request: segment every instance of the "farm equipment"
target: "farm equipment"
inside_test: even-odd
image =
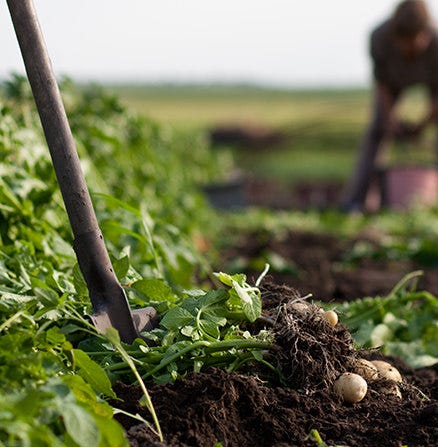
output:
[[[79,266],[87,285],[94,313],[90,317],[97,330],[103,333],[110,327],[117,328],[122,342],[131,343],[142,333],[152,328],[156,312],[154,308],[148,307],[131,311],[126,295],[114,272],[96,216],[80,163],[75,144],[58,87],[32,0],[7,0],[10,13],[20,47],[28,79],[30,83],[56,174],[67,212],[74,239],[73,246]]]

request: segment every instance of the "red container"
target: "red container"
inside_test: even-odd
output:
[[[386,205],[390,208],[398,210],[405,209],[415,205],[430,206],[438,203],[438,169],[433,166],[397,166],[388,168],[386,172],[385,191],[385,199]]]

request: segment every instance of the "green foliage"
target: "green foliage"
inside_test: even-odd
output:
[[[86,286],[76,263],[68,221],[51,162],[27,82],[23,77],[15,76],[5,84],[0,104],[0,397],[2,404],[0,419],[0,444],[31,446],[122,446],[127,444],[123,431],[113,419],[113,409],[105,400],[114,397],[106,366],[78,347],[87,341],[100,339],[83,315],[91,310]],[[196,136],[181,139],[150,120],[132,116],[122,108],[117,99],[95,86],[81,92],[69,80],[63,80],[62,90],[81,160],[117,275],[124,284],[133,307],[153,303],[164,312],[176,299],[176,292],[191,284],[195,273],[201,276],[209,267],[196,250],[193,240],[203,219],[209,212],[197,190],[196,183],[205,176],[204,167],[213,165],[204,143]],[[188,169],[182,173],[179,165],[183,157]],[[124,353],[123,349],[112,339],[118,350],[110,352]]]
[[[142,276],[160,276],[175,287],[190,287],[195,270],[208,271],[208,265],[197,252],[195,240],[201,229],[211,218],[211,212],[199,190],[199,185],[223,169],[219,158],[209,149],[206,141],[200,133],[183,134],[174,132],[145,117],[132,115],[121,105],[117,98],[95,85],[80,90],[68,80],[62,80],[61,89],[84,172],[91,191],[101,227],[111,252],[117,254],[126,247],[130,246],[130,259]],[[5,106],[0,108],[2,117],[0,129],[0,170],[2,180],[0,184],[0,198],[4,212],[0,219],[0,227],[9,226],[1,233],[2,237],[16,238],[17,227],[31,224],[36,234],[47,233],[46,229],[40,231],[40,227],[48,223],[61,232],[61,238],[70,242],[70,236],[57,183],[35,109],[24,78],[17,76],[8,82],[5,89],[8,95]]]
[[[122,429],[112,419],[112,408],[103,401],[99,401],[88,385],[84,382],[74,383],[66,375],[66,380],[52,378],[42,385],[34,383],[24,386],[18,390],[12,390],[6,394],[1,393],[2,409],[0,416],[0,440],[3,445],[46,446],[78,446],[83,447],[96,446],[121,446],[126,445]],[[79,399],[76,394],[80,395]]]
[[[244,275],[227,275],[222,273],[217,276],[228,288],[208,291],[199,290],[185,291],[179,302],[164,312],[158,328],[144,334],[145,340],[138,339],[132,346],[124,346],[118,342],[119,348],[115,350],[110,347],[103,340],[87,339],[79,345],[103,365],[107,365],[113,380],[117,378],[126,381],[134,381],[138,370],[144,379],[152,378],[159,382],[169,382],[191,371],[199,371],[210,366],[221,366],[231,370],[236,370],[246,363],[263,360],[263,351],[270,347],[272,334],[263,330],[256,336],[252,336],[238,326],[243,323],[255,321],[261,314],[260,292],[258,288],[247,284]],[[167,296],[166,288],[158,287]],[[142,280],[139,285],[143,288],[146,283]]]
[[[77,318],[71,310],[65,295],[58,296],[52,288],[30,290],[28,295],[2,293],[0,312],[0,362],[0,397],[2,404],[2,411],[0,415],[0,441],[2,445],[81,446],[119,446],[126,445],[123,432],[117,423],[112,419],[113,409],[98,396],[113,396],[107,376],[99,365],[94,362],[83,352],[73,347],[59,327],[66,327]],[[79,374],[73,375],[76,369]]]
[[[368,298],[344,303],[337,307],[343,322],[350,328],[355,339],[359,346],[368,347],[382,347],[382,353],[396,356],[404,359],[414,368],[429,366],[438,363],[438,298],[426,291],[417,291],[407,287],[409,280],[419,276],[417,271],[402,280],[391,292],[388,296]]]

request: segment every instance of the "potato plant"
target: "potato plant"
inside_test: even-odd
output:
[[[97,338],[95,331],[84,318],[90,307],[86,288],[77,266],[67,219],[49,156],[27,83],[23,77],[15,76],[5,83],[0,98],[0,350],[0,398],[3,404],[0,419],[0,445],[37,445],[126,446],[123,430],[113,419],[114,410],[105,400],[114,397],[108,374],[78,346],[86,337]],[[201,140],[195,135],[182,140],[152,121],[130,115],[115,98],[95,86],[86,91],[79,90],[68,81],[63,81],[62,90],[83,166],[92,192],[101,225],[107,239],[116,272],[126,287],[134,306],[137,302],[152,301],[158,296],[164,310],[175,300],[175,292],[191,284],[195,272],[202,276],[209,268],[192,242],[202,218],[203,198],[195,192],[194,181],[202,177],[206,165],[215,165]],[[185,151],[190,146],[195,176],[192,180],[179,169],[181,159],[190,160]],[[135,283],[135,297],[130,286]]]

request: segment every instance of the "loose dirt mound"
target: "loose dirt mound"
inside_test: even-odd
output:
[[[189,446],[210,447],[220,444],[224,447],[283,446],[316,446],[315,442],[308,435],[316,429],[328,445],[339,444],[351,446],[400,446],[404,443],[411,447],[438,445],[438,385],[436,369],[427,369],[415,372],[399,361],[390,360],[402,373],[404,380],[401,386],[402,398],[382,393],[382,379],[369,383],[368,393],[362,401],[353,405],[343,403],[338,395],[334,393],[332,385],[337,375],[350,367],[360,353],[355,350],[349,333],[341,323],[333,327],[320,317],[319,311],[311,306],[303,311],[294,306],[298,296],[296,291],[285,286],[266,285],[263,289],[266,321],[271,321],[276,335],[273,347],[267,358],[272,361],[276,360],[282,375],[273,380],[267,380],[266,371],[256,369],[239,374],[213,368],[201,373],[192,373],[172,384],[149,384],[148,388],[165,437],[165,444],[158,444],[156,436],[144,425],[127,416],[117,415],[118,419],[126,429],[132,447],[158,446],[177,447]],[[149,420],[148,411],[138,403],[141,393],[139,387],[116,384],[115,391],[121,400],[114,405],[133,414],[138,413]],[[256,331],[261,328],[253,325],[252,330]]]

